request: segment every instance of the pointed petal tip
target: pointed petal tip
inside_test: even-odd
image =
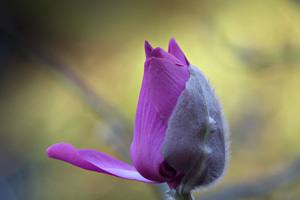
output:
[[[190,65],[190,64],[185,55],[179,46],[174,37],[172,37],[169,42],[168,50],[168,54],[169,53],[173,55],[182,62],[188,66]]]
[[[145,50],[146,58],[149,58],[151,55],[151,51],[152,53],[153,48],[150,43],[146,40],[145,39],[144,46]]]
[[[179,46],[176,41],[174,37],[171,37],[169,41],[168,48],[168,52],[171,53],[172,49],[177,48],[181,49],[179,47]]]
[[[150,41],[145,40],[144,42],[145,46],[147,46],[152,47],[150,43],[148,42]]]
[[[172,43],[176,43],[177,45],[177,43],[174,37],[171,37],[169,41],[169,45]]]

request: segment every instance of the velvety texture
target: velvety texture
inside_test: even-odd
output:
[[[186,84],[186,88],[179,97],[177,104],[170,118],[163,147],[163,154],[165,159],[176,171],[184,174],[179,187],[180,193],[188,193],[192,190],[200,186],[204,186],[213,183],[223,174],[228,154],[228,135],[226,122],[224,120],[222,110],[212,88],[211,87],[201,71],[195,67],[190,66],[190,78]]]

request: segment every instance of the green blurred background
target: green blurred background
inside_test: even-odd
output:
[[[300,58],[300,1],[292,0],[216,1],[186,1],[182,0],[152,1],[34,1],[1,1],[0,8],[1,27],[0,32],[0,95],[0,200],[49,200],[70,199],[74,200],[123,199],[159,199],[161,195],[159,189],[142,183],[133,182],[85,171],[67,164],[46,158],[45,150],[49,145],[61,141],[69,142],[80,148],[94,148],[128,161],[128,155],[134,116],[143,70],[144,54],[143,43],[146,38],[152,45],[167,48],[169,37],[175,37],[192,64],[201,67],[214,87],[223,105],[230,126],[232,146],[231,160],[223,181],[215,187],[195,194],[198,199],[216,200],[218,195],[225,199],[237,199],[300,200],[300,194]]]

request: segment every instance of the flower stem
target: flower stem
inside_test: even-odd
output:
[[[166,200],[195,200],[195,199],[191,193],[187,194],[180,194],[175,190],[170,190],[166,192],[166,198],[167,196]]]

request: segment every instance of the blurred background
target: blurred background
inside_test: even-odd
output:
[[[231,160],[223,181],[215,187],[196,193],[197,200],[230,200],[234,199],[261,200],[300,200],[300,41],[300,0],[208,1],[190,1],[176,0],[158,1],[53,1],[49,0],[37,1],[28,1],[1,1],[0,6],[0,167],[0,200],[49,200],[70,199],[74,200],[127,199],[164,199],[160,188],[136,182],[123,180],[82,170],[62,162],[49,159],[45,154],[46,148],[51,144],[62,141],[69,142],[80,148],[93,148],[110,154],[129,162],[128,151],[131,140],[134,115],[142,77],[144,57],[143,43],[146,38],[155,46],[166,48],[170,38],[175,37],[191,63],[200,67],[212,83],[223,105],[230,126],[232,146]]]

